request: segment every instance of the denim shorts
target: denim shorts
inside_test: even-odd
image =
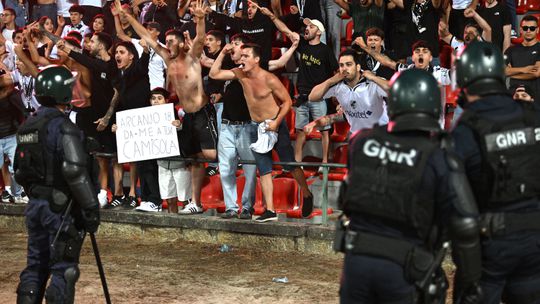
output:
[[[278,128],[278,139],[273,149],[277,151],[280,161],[285,162],[295,162],[294,156],[294,152],[292,144],[290,139],[289,132],[287,125],[284,118]],[[271,173],[272,169],[273,162],[272,157],[272,151],[262,154],[253,151],[253,153],[260,176],[262,176]],[[255,143],[257,140],[257,132],[252,132],[252,143]],[[283,169],[291,171],[294,170],[295,166],[289,166],[283,165]],[[252,123],[257,124],[256,121]]]
[[[317,119],[327,114],[327,105],[325,99],[320,101],[310,101],[306,102],[299,106],[295,108],[295,128],[300,130],[304,128],[309,122]],[[331,126],[330,125],[319,128],[319,130],[329,130]]]

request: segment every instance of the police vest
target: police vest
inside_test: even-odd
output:
[[[540,123],[537,118],[537,114],[531,105],[523,105],[523,116],[505,121],[493,121],[479,116],[474,112],[466,110],[460,119],[460,124],[464,124],[470,128],[479,144],[482,157],[481,168],[481,175],[477,177],[469,177],[477,201],[481,210],[486,210],[491,208],[508,206],[516,202],[532,198],[540,194]]]
[[[51,120],[58,117],[62,117],[66,119],[64,114],[59,111],[55,111],[34,120],[29,120],[20,127],[16,135],[17,145],[14,163],[15,177],[17,182],[25,187],[29,191],[32,186],[37,185],[55,188],[61,188],[66,186],[61,173],[61,168],[55,164],[55,155],[53,155],[47,150],[46,146],[48,134],[48,125]]]
[[[437,141],[424,137],[400,137],[387,133],[384,127],[376,127],[371,134],[355,152],[351,170],[349,174],[350,182],[345,195],[345,209],[368,217],[380,219],[391,226],[399,228],[405,227],[417,232],[417,236],[427,241],[432,228],[434,205],[434,198],[422,196],[421,187],[422,178],[427,161],[434,150],[441,145]]]

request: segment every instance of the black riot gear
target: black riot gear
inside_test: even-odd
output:
[[[440,131],[440,127],[438,120],[442,110],[440,89],[436,80],[429,72],[418,69],[410,69],[402,72],[395,78],[391,81],[390,86],[388,102],[388,115],[391,121],[389,130],[392,132],[411,130]]]
[[[475,41],[465,46],[458,54],[455,62],[457,83],[460,88],[465,88],[469,94],[484,96],[489,94],[506,93],[507,91],[505,83],[505,66],[503,56],[500,49],[491,43],[485,42]]]
[[[531,105],[523,104],[524,115],[504,122],[497,122],[480,117],[471,111],[466,111],[459,122],[471,128],[481,147],[482,159],[481,176],[470,178],[477,201],[482,211],[511,204],[521,200],[528,199],[540,195],[540,180],[537,175],[540,170],[540,122],[536,118],[534,110]]]
[[[357,152],[350,176],[351,180],[355,181],[355,187],[348,186],[345,198],[346,212],[364,214],[368,217],[376,217],[386,221],[390,225],[395,225],[401,227],[408,227],[415,232],[420,239],[426,239],[430,233],[433,216],[433,197],[423,196],[420,187],[422,176],[428,159],[431,153],[440,144],[425,137],[404,138],[385,132],[385,127],[377,127],[372,132],[371,136],[363,145],[362,150]]]

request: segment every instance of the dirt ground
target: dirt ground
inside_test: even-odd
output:
[[[343,260],[338,255],[334,257],[287,253],[266,252],[233,247],[231,251],[226,253],[219,252],[219,246],[180,241],[174,242],[161,242],[138,239],[125,240],[97,235],[97,239],[108,282],[112,303],[311,303],[338,303],[338,284]],[[0,303],[16,303],[15,291],[19,280],[19,274],[26,264],[26,234],[0,229]],[[87,238],[81,256],[81,276],[77,284],[76,303],[105,303],[98,273],[89,238]],[[272,277],[286,277],[290,280],[288,284],[272,283]]]

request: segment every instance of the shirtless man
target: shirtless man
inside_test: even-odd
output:
[[[186,114],[183,125],[183,134],[189,135],[194,138],[182,141],[183,150],[186,155],[214,160],[216,157],[217,133],[215,109],[209,101],[204,92],[202,83],[200,58],[203,50],[205,38],[205,16],[207,7],[202,0],[198,0],[193,11],[194,16],[197,20],[197,34],[189,48],[186,45],[183,34],[175,30],[171,30],[166,33],[166,48],[160,46],[145,28],[132,16],[126,13],[119,0],[115,0],[115,6],[119,13],[125,17],[140,37],[164,59],[167,67],[167,77],[174,91],[178,97]],[[200,200],[202,184],[205,174],[204,164],[200,163],[192,163],[192,199],[179,214],[194,214],[203,212]]]
[[[247,43],[242,46],[240,67],[229,70],[222,70],[221,67],[224,56],[232,51],[232,44],[225,46],[212,67],[209,74],[211,78],[224,81],[238,79],[242,86],[252,120],[258,123],[269,120],[266,130],[278,132],[278,139],[274,146],[282,162],[294,162],[294,152],[290,141],[288,129],[284,119],[287,114],[291,109],[292,101],[287,90],[276,76],[260,67],[260,46]],[[267,209],[256,221],[260,222],[273,221],[277,220],[277,216],[274,210],[273,202],[272,163],[272,151],[262,154],[254,151],[255,160],[259,171],[263,196]],[[301,187],[304,200],[301,214],[306,217],[311,214],[313,206],[313,197],[307,185],[302,168],[297,167],[283,166],[288,169]],[[255,137],[252,142],[256,141]]]

